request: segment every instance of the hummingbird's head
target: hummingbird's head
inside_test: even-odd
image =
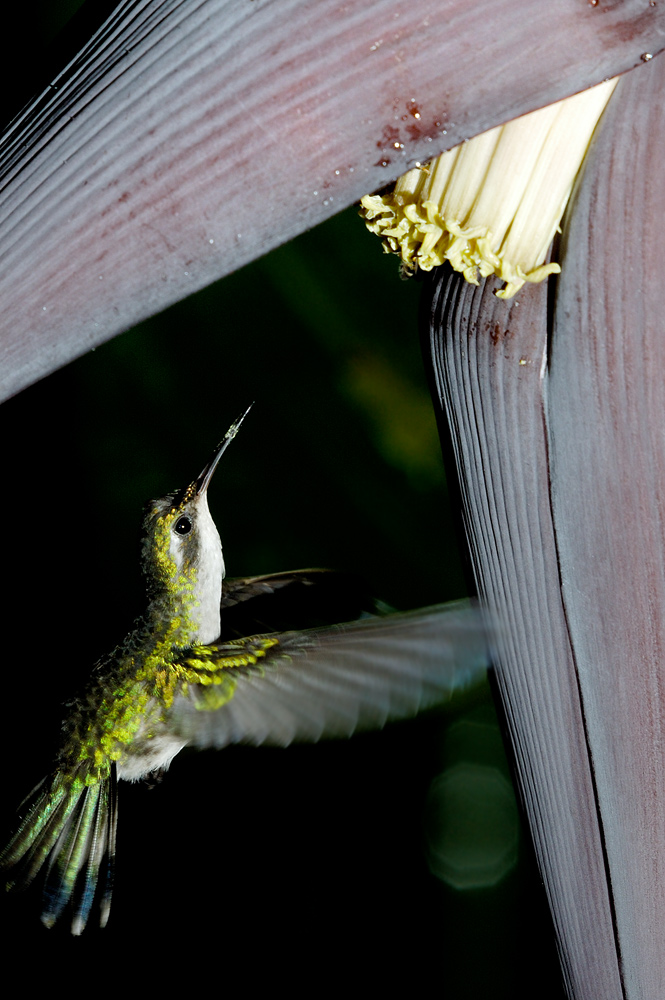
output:
[[[237,432],[248,410],[232,424],[199,476],[185,488],[148,503],[143,526],[142,559],[151,611],[169,627],[173,624],[178,634],[173,644],[189,645],[193,642],[210,642],[219,636],[221,588],[225,571],[220,538],[208,507],[207,490],[221,456]]]

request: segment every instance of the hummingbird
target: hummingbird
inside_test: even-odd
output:
[[[42,922],[51,928],[70,906],[72,934],[82,933],[96,905],[102,928],[108,922],[114,878],[118,783],[160,777],[183,747],[221,747],[238,742],[287,746],[294,741],[317,741],[324,737],[347,737],[445,701],[453,692],[478,680],[488,666],[487,633],[478,610],[466,600],[404,613],[385,613],[385,607],[351,596],[344,577],[326,570],[305,570],[225,581],[225,564],[219,535],[208,506],[208,489],[220,460],[251,406],[230,427],[199,475],[185,487],[146,505],[140,554],[146,586],[146,610],[121,643],[94,666],[83,693],[68,704],[58,749],[49,773],[23,802],[15,832],[0,855],[0,864],[8,874],[7,889],[24,888],[45,868]],[[346,623],[280,630],[294,599],[307,605],[306,619],[328,620],[341,590]]]

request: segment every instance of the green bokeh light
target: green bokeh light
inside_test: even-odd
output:
[[[428,797],[427,845],[430,870],[443,881],[457,889],[475,889],[493,886],[503,879],[517,864],[519,824],[513,788],[497,767],[470,762],[460,762],[447,769],[432,781]]]

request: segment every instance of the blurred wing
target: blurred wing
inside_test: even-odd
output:
[[[220,639],[225,641],[263,633],[306,629],[350,621],[380,611],[384,607],[375,601],[361,578],[351,574],[322,569],[307,569],[246,578],[224,580],[221,604],[221,622]]]
[[[477,681],[488,667],[487,633],[478,610],[466,601],[320,629],[261,636],[196,648],[177,666],[184,681],[169,712],[168,727],[198,747],[220,747],[236,742],[287,746],[294,740],[315,741],[323,737],[345,737],[360,729],[380,728],[389,720],[411,716],[422,709],[444,702],[452,693]]]

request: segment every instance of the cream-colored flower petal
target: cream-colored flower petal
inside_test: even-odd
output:
[[[360,208],[369,229],[382,237],[385,252],[399,253],[405,271],[428,270],[446,261],[473,283],[494,273],[507,284],[497,295],[511,298],[525,282],[537,282],[560,270],[558,263],[543,263],[551,242],[557,230],[590,139],[617,80],[610,80],[589,90],[491,130],[441,155],[425,167],[414,168],[399,179],[390,195],[363,197]]]

